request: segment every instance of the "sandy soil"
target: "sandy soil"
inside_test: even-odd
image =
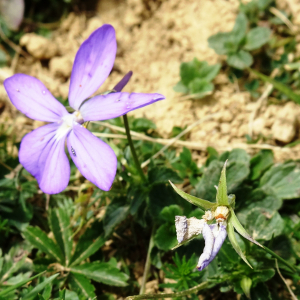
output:
[[[125,90],[129,92],[158,92],[167,96],[165,100],[130,113],[138,117],[146,117],[154,121],[160,134],[167,138],[174,126],[185,127],[205,117],[205,121],[191,130],[187,146],[194,150],[193,155],[201,164],[206,156],[205,147],[212,146],[221,151],[241,146],[251,152],[256,152],[258,147],[274,149],[276,161],[291,158],[300,158],[300,145],[282,150],[282,146],[299,138],[300,108],[292,102],[285,103],[281,105],[269,104],[267,99],[258,106],[255,99],[251,99],[250,94],[241,90],[237,83],[231,84],[224,73],[215,78],[216,90],[212,95],[200,100],[190,100],[173,91],[173,87],[179,80],[179,67],[181,62],[190,61],[195,57],[213,64],[224,59],[208,48],[207,37],[220,31],[228,31],[232,29],[238,9],[239,2],[235,0],[226,1],[220,0],[162,0],[158,1],[136,0],[119,1],[115,0],[101,0],[98,4],[96,16],[88,18],[84,15],[70,14],[48,40],[33,34],[27,34],[21,38],[20,45],[30,54],[25,58],[21,55],[14,58],[11,63],[11,67],[0,69],[0,81],[16,72],[23,72],[37,77],[42,80],[55,96],[66,98],[68,94],[69,78],[74,58],[79,46],[93,30],[105,23],[111,23],[116,29],[118,48],[117,56],[112,74],[100,89],[101,92],[111,88],[131,69],[134,74]],[[295,0],[279,1],[283,7],[295,15],[294,24],[300,26],[300,4]],[[1,117],[2,121],[11,121],[11,115],[20,124],[32,124],[26,118],[17,113],[12,106],[7,106]],[[255,137],[261,134],[268,145],[251,146],[247,145],[245,135],[249,133]],[[5,91],[1,85],[0,92],[0,100],[8,101]],[[34,122],[33,127],[41,126],[40,122]],[[21,128],[26,132],[26,126]]]

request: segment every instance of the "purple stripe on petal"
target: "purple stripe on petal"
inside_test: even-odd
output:
[[[22,140],[19,153],[19,159],[24,168],[36,178],[42,191],[49,194],[54,194],[59,193],[67,187],[70,175],[70,165],[64,149],[65,139],[55,140],[55,134],[60,124],[52,123],[39,128],[26,135]]]
[[[69,98],[70,106],[77,110],[78,110],[82,102],[93,94],[102,84],[108,76],[112,69],[116,54],[117,47],[116,43],[115,30],[111,25],[105,24],[91,34],[89,38],[82,43],[76,55],[71,75],[70,83]]]
[[[89,100],[84,103],[80,109],[80,112],[85,122],[86,121],[98,121],[105,120],[118,117],[138,108],[140,108],[160,100],[166,99],[163,95],[159,94],[127,93],[112,93],[107,95],[102,95],[96,96]]]
[[[72,130],[67,137],[67,144],[70,155],[75,164],[85,178],[86,178],[102,190],[107,191],[111,188],[116,172],[117,166],[117,159],[115,154],[111,147],[95,136],[86,129],[80,125],[74,125]]]
[[[203,235],[205,242],[205,246],[203,252],[200,257],[197,265],[197,269],[200,271],[201,271],[209,264],[213,249],[214,245],[214,236],[212,231],[210,227],[209,227],[206,222],[203,227]]]
[[[42,82],[35,78],[31,76],[23,74],[16,74],[4,80],[4,86],[10,99],[14,106],[28,117],[37,120],[49,122],[57,122],[60,118],[68,113],[65,108],[60,102],[56,100]]]

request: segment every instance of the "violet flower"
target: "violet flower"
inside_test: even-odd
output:
[[[36,178],[42,191],[49,194],[59,193],[67,187],[70,175],[70,167],[68,158],[65,152],[65,143],[67,139],[67,147],[71,157],[77,167],[85,177],[101,189],[106,191],[110,189],[116,173],[117,163],[116,155],[111,147],[95,136],[82,126],[83,122],[105,120],[121,116],[132,110],[148,105],[165,97],[159,94],[152,94],[124,93],[118,92],[105,95],[98,95],[86,101],[85,100],[93,94],[105,80],[111,71],[115,60],[117,46],[114,28],[107,24],[94,31],[80,47],[76,55],[71,75],[69,94],[69,104],[76,111],[70,114],[62,104],[55,99],[42,82],[35,78],[24,74],[16,74],[4,81],[4,85],[10,99],[14,106],[28,117],[36,120],[45,121],[50,123],[35,130],[25,136],[22,140],[19,155],[19,159],[24,168]]]
[[[218,224],[209,225],[205,224],[202,232],[205,242],[205,246],[203,252],[200,257],[197,266],[197,270],[201,271],[206,267],[208,266],[211,261],[215,258],[227,236],[226,226],[223,224],[218,225]]]

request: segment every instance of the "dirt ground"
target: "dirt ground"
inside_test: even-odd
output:
[[[247,92],[242,91],[237,82],[231,84],[225,74],[219,74],[215,80],[216,90],[212,95],[200,100],[191,100],[173,91],[173,87],[180,80],[179,71],[180,63],[192,60],[195,56],[212,64],[224,60],[208,47],[207,38],[220,31],[228,31],[232,29],[238,10],[239,0],[158,0],[154,1],[138,0],[100,0],[95,14],[90,18],[85,15],[70,14],[52,34],[48,39],[31,33],[23,36],[19,45],[30,54],[25,57],[17,54],[11,62],[11,67],[0,69],[0,81],[17,72],[25,73],[38,77],[56,97],[67,97],[73,60],[80,44],[87,38],[92,31],[105,23],[111,23],[116,29],[118,51],[113,72],[99,91],[110,89],[131,69],[134,75],[124,91],[149,93],[159,92],[166,96],[165,100],[130,113],[138,117],[146,117],[154,121],[160,134],[167,139],[174,125],[182,127],[193,124],[201,118],[204,122],[190,130],[188,147],[192,149],[194,157],[201,164],[206,158],[206,146],[213,146],[220,151],[237,147],[241,147],[252,153],[261,148],[273,149],[277,162],[290,158],[300,158],[300,145],[290,148],[281,148],[286,144],[299,139],[300,107],[292,102],[281,104],[269,104],[268,99],[258,102]],[[32,125],[28,119],[17,113],[9,103],[1,116],[1,122],[11,122],[13,114],[15,123],[21,124],[22,130],[26,131],[26,125]],[[297,0],[281,0],[280,5],[294,15],[294,25],[300,26],[300,5]],[[265,139],[256,145],[246,145],[246,134],[256,137],[261,134]],[[2,84],[0,90],[0,100],[9,102]],[[33,122],[34,127],[40,126],[41,122]]]

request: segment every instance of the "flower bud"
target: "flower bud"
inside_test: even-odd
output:
[[[248,298],[250,299],[251,298],[250,295],[250,289],[252,284],[252,280],[251,279],[247,277],[243,277],[240,282],[241,287],[243,291],[247,297]]]

